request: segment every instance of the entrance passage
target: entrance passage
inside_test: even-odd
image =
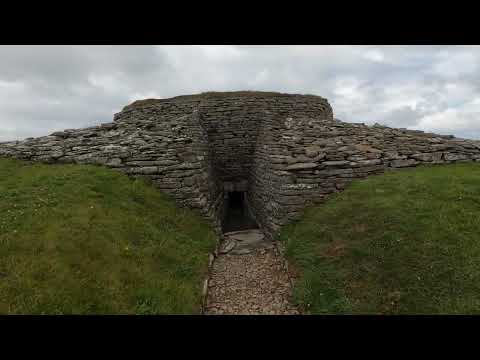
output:
[[[254,229],[259,228],[255,221],[250,215],[246,207],[245,200],[245,192],[241,191],[232,191],[227,193],[227,197],[225,207],[226,212],[225,217],[223,223],[223,232],[239,231],[241,230]]]

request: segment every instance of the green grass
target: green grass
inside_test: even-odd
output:
[[[295,302],[313,314],[480,314],[480,164],[458,164],[447,166],[425,167],[392,172],[353,182],[345,191],[334,195],[324,205],[308,208],[301,220],[285,227],[279,237],[286,243],[286,253],[299,277],[294,290]]]
[[[202,281],[206,274],[208,265],[208,252],[214,248],[215,236],[209,225],[192,211],[177,208],[171,200],[151,186],[111,170],[94,166],[29,164],[14,160],[0,159],[0,314],[183,314],[198,313],[200,309]]]

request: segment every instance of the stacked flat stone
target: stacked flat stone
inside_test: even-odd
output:
[[[97,164],[113,168],[132,176],[147,178],[161,190],[173,196],[180,205],[199,209],[203,215],[212,220],[219,231],[225,208],[225,189],[246,191],[248,209],[268,236],[273,237],[282,225],[298,217],[305,205],[322,202],[329,193],[340,191],[354,178],[360,178],[390,169],[416,166],[420,164],[443,164],[462,161],[480,161],[480,142],[418,131],[360,124],[347,123],[334,119],[332,110],[327,100],[319,96],[256,92],[229,92],[182,96],[169,99],[151,99],[134,102],[115,115],[113,122],[90,128],[57,132],[47,136],[0,144],[0,156],[9,156],[21,159],[51,163]]]

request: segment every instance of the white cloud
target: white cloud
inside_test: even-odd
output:
[[[435,57],[431,70],[433,74],[441,77],[454,78],[462,75],[475,73],[478,69],[478,56],[476,53],[466,49],[449,49],[438,53]]]
[[[255,86],[266,82],[268,79],[270,75],[270,71],[266,68],[262,70],[256,75],[255,76],[249,84],[252,86]]]
[[[234,47],[236,46],[222,45],[194,45],[196,48],[201,50],[207,59],[215,61],[224,61],[229,59],[241,57],[243,53],[241,49]]]
[[[440,112],[430,114],[422,118],[417,128],[428,131],[436,131],[445,134],[451,134],[455,133],[464,137],[473,137],[480,138],[480,95],[470,101],[456,108],[447,108]]]
[[[375,62],[383,62],[385,59],[383,52],[378,49],[372,49],[367,51],[366,51],[363,56],[368,60]]]
[[[161,94],[160,94],[157,92],[151,91],[147,91],[149,92],[138,93],[140,92],[133,93],[133,94],[129,96],[129,103],[131,103],[138,100],[162,98]]]

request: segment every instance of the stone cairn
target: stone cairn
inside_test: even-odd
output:
[[[113,122],[78,130],[65,130],[43,137],[0,143],[0,156],[50,163],[70,163],[103,165],[123,172],[131,176],[147,178],[162,191],[169,194],[181,205],[199,209],[202,214],[212,221],[218,231],[225,212],[225,192],[230,191],[245,191],[248,210],[268,237],[273,238],[282,225],[298,217],[305,206],[322,202],[328,194],[342,190],[352,179],[361,178],[390,169],[412,167],[422,164],[444,164],[467,161],[480,161],[480,142],[418,131],[344,122],[334,119],[332,109],[327,100],[319,96],[286,94],[263,92],[230,92],[226,93],[207,93],[164,99],[151,99],[134,102],[115,115]]]

